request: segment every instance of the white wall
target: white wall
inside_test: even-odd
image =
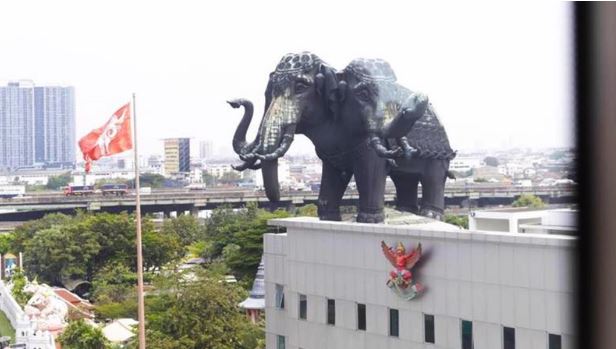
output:
[[[264,239],[264,252],[266,295],[266,334],[267,348],[276,348],[276,335],[286,335],[286,348],[322,349],[329,348],[461,348],[460,319],[473,321],[474,349],[502,348],[502,325],[516,328],[516,348],[547,348],[547,333],[561,334],[563,348],[572,348],[572,341],[576,335],[572,302],[576,294],[572,291],[573,257],[576,238],[566,236],[471,232],[443,232],[406,226],[376,225],[352,223],[324,222],[306,218],[293,218],[269,222],[287,227],[287,234],[265,234]],[[380,246],[381,239],[391,246],[401,240],[408,248],[421,241],[424,252],[423,262],[414,272],[416,277],[428,288],[425,294],[411,301],[403,301],[386,287],[387,273],[393,268],[383,255]],[[435,315],[436,345],[424,344],[423,314]],[[388,337],[388,308],[399,309],[399,338]],[[366,332],[356,330],[356,302],[366,304],[367,328]],[[285,310],[274,309],[274,284],[285,285]],[[325,324],[327,298],[336,299],[336,326]],[[298,319],[299,293],[307,295],[308,303],[307,320]]]

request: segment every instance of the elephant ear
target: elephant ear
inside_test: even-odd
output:
[[[333,68],[325,64],[320,64],[319,72],[316,77],[317,85],[317,91],[323,100],[329,114],[332,118],[336,119],[338,115],[338,105],[337,90],[338,86],[336,72]]]
[[[263,116],[266,113],[272,100],[272,79],[271,79],[274,73],[275,72],[271,72],[269,76],[269,78],[265,93],[265,107]]]

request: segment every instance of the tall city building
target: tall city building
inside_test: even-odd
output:
[[[211,141],[200,141],[199,146],[199,158],[201,159],[205,159],[210,158],[213,154],[213,142]]]
[[[75,104],[73,87],[36,87],[32,81],[9,82],[6,87],[0,87],[0,167],[13,168],[31,166],[36,163],[43,164],[52,164],[73,165],[75,161]]]
[[[23,81],[19,82],[11,82],[5,87],[0,87],[0,167],[9,168],[14,168],[33,165],[34,161],[34,123],[34,94],[33,90],[34,84],[29,81]]]
[[[76,155],[75,124],[75,108],[74,87],[67,87],[52,86],[48,87],[34,87],[34,111],[35,133],[35,163],[56,164],[70,165],[74,164]]]
[[[185,173],[190,172],[190,138],[169,138],[164,140],[164,152],[165,156],[164,165],[165,174],[169,175],[183,172]]]

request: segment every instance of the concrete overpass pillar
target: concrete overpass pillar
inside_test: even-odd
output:
[[[185,215],[185,211],[183,210],[179,210],[177,211],[176,212],[176,217],[179,217]]]
[[[190,214],[194,217],[197,218],[199,214],[200,211],[198,207],[194,206],[192,206],[190,210]]]
[[[171,218],[171,210],[170,210],[167,209],[163,211],[163,217],[166,218]]]

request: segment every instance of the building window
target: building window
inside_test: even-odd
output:
[[[366,308],[365,304],[359,304],[358,302],[357,307],[357,329],[360,330],[366,330]]]
[[[553,334],[549,334],[549,344],[548,348],[551,349],[561,349],[561,336],[559,335]]]
[[[471,321],[463,320],[462,321],[461,325],[462,339],[462,349],[473,349],[473,342],[472,323]]]
[[[285,336],[278,335],[277,338],[277,349],[285,349]]]
[[[503,349],[515,349],[515,328],[505,327],[503,329]]]
[[[399,335],[399,313],[397,309],[389,309],[389,335],[393,337],[398,337]]]
[[[276,295],[275,293],[276,299],[276,307],[280,309],[284,309],[284,289],[282,285],[276,284]]]
[[[435,343],[435,337],[434,320],[434,316],[432,315],[424,314],[424,320],[425,338],[425,342],[428,343]]]
[[[307,319],[307,300],[306,295],[299,294],[299,318],[305,320]]]
[[[327,302],[327,324],[331,325],[335,325],[335,300],[332,299],[328,299]]]

